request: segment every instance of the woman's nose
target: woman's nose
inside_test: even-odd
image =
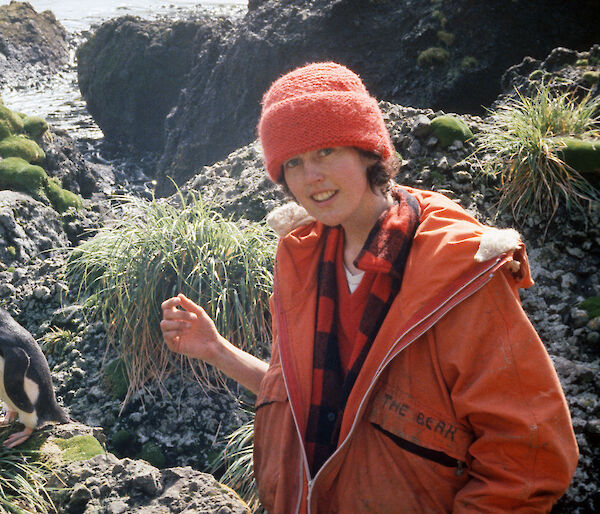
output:
[[[304,170],[305,180],[310,183],[319,181],[323,179],[323,175],[322,170],[320,165],[312,160],[308,159],[305,163]]]

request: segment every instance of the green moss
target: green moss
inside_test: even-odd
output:
[[[462,120],[450,115],[443,115],[435,118],[431,121],[432,133],[439,141],[442,147],[446,148],[451,145],[453,141],[458,140],[465,142],[473,137],[473,134],[466,124]]]
[[[589,64],[594,66],[600,64],[600,57],[590,57],[589,62]]]
[[[430,47],[419,54],[417,61],[418,61],[419,66],[433,66],[445,63],[449,59],[449,55],[448,51],[443,48],[437,47]]]
[[[121,358],[116,358],[106,365],[104,371],[103,382],[108,389],[113,398],[123,400],[127,393],[129,383],[124,363]]]
[[[582,78],[585,84],[590,87],[594,85],[599,82],[600,78],[600,71],[588,71],[583,74]]]
[[[7,253],[13,258],[17,257],[16,256],[16,248],[13,246],[7,246],[6,249]]]
[[[27,116],[23,121],[24,129],[27,134],[32,138],[36,139],[42,136],[48,129],[48,124],[42,117],[36,116]]]
[[[166,459],[164,454],[162,450],[159,446],[152,442],[148,442],[143,445],[141,452],[138,454],[138,458],[144,460],[148,462],[152,465],[158,468],[163,468],[165,465]]]
[[[12,111],[5,106],[0,104],[0,120],[4,121],[6,126],[10,131],[11,134],[15,134],[19,133],[23,131],[23,123],[22,119],[18,115],[18,114]]]
[[[461,61],[460,66],[461,70],[465,71],[474,69],[479,65],[478,61],[475,57],[469,56],[465,56]]]
[[[76,209],[81,209],[83,205],[81,197],[73,192],[63,189],[56,178],[49,178],[45,191],[47,196],[55,210],[60,213],[63,213],[73,206]]]
[[[446,31],[441,30],[437,32],[437,38],[447,46],[451,46],[454,42],[455,38],[454,34]]]
[[[588,66],[589,64],[588,59],[584,59],[586,58],[582,59],[578,59],[575,64],[576,66],[581,67]]]
[[[600,296],[597,296],[588,298],[578,305],[587,312],[590,318],[595,318],[600,316]]]
[[[432,14],[434,18],[436,18],[439,22],[441,27],[444,29],[447,23],[447,19],[443,13],[439,10],[434,10]]]
[[[43,168],[30,164],[22,158],[16,157],[9,157],[0,161],[0,189],[8,189],[27,193],[37,198],[43,198],[44,194],[44,189],[48,181],[47,175]]]
[[[90,435],[81,435],[66,439],[57,438],[48,440],[46,444],[41,448],[43,454],[46,445],[51,443],[57,446],[61,451],[61,461],[67,464],[73,462],[87,460],[97,455],[104,454],[105,452],[102,446],[97,439]]]
[[[592,141],[573,138],[562,138],[558,140],[559,146],[556,154],[568,165],[581,173],[600,173],[600,141]]]
[[[542,79],[544,75],[544,72],[545,71],[537,69],[539,70],[534,70],[534,71],[530,73],[529,77],[528,77],[530,81],[536,81]]]
[[[119,430],[112,436],[111,441],[112,445],[118,453],[122,456],[133,456],[139,448],[138,438],[137,434],[126,430]]]
[[[29,138],[21,135],[12,135],[14,136],[9,136],[0,141],[0,155],[5,158],[12,157],[19,157],[33,164],[39,164],[45,159],[45,155],[43,151],[36,142]]]

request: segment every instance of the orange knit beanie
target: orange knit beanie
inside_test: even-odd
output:
[[[273,181],[278,182],[281,178],[283,162],[294,156],[309,151],[332,146],[354,146],[377,154],[385,160],[393,153],[393,146],[376,99],[370,96],[359,76],[344,66],[331,62],[311,64],[291,71],[274,82],[263,97],[261,117],[257,128],[263,149],[266,168]]]

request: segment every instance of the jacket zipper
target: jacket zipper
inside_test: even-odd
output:
[[[498,257],[495,261],[454,292],[446,301],[441,303],[414,323],[394,342],[372,379],[358,407],[352,426],[343,442],[325,462],[314,477],[308,480],[307,503],[307,513],[311,514],[311,496],[314,484],[327,466],[350,440],[362,415],[367,399],[380,376],[394,358],[434,325],[447,312],[480,289],[495,276],[489,271],[500,267],[505,259]],[[311,477],[308,464],[303,438],[294,410],[290,402],[290,407],[299,438],[303,461],[307,477]],[[281,332],[281,323],[284,319],[281,309],[277,300],[278,294],[275,284],[274,291],[274,297]],[[488,273],[485,280],[464,297],[459,294]],[[413,331],[418,326],[419,330],[407,340],[399,350],[395,351],[394,349],[402,339]],[[282,375],[288,398],[290,398],[284,366],[282,364]],[[299,512],[303,487],[300,487],[298,502],[295,513]],[[462,466],[457,472],[462,474]],[[428,318],[428,322],[419,327]],[[302,485],[302,472],[300,479]]]

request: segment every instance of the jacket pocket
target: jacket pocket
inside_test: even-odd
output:
[[[404,391],[387,384],[378,391],[373,400],[369,414],[368,420],[375,429],[381,434],[392,441],[403,450],[446,467],[456,467],[460,468],[467,459],[468,448],[474,437],[469,428],[462,425],[451,414],[438,411],[419,401]]]
[[[404,450],[423,458],[449,468],[457,468],[457,474],[461,474],[464,467],[464,462],[457,460],[443,452],[424,447],[404,439],[375,423],[371,422],[372,426],[381,433],[393,441],[398,446]]]
[[[287,400],[287,393],[283,379],[282,369],[280,365],[276,365],[269,368],[260,384],[255,404],[256,410],[274,402],[282,402]]]

